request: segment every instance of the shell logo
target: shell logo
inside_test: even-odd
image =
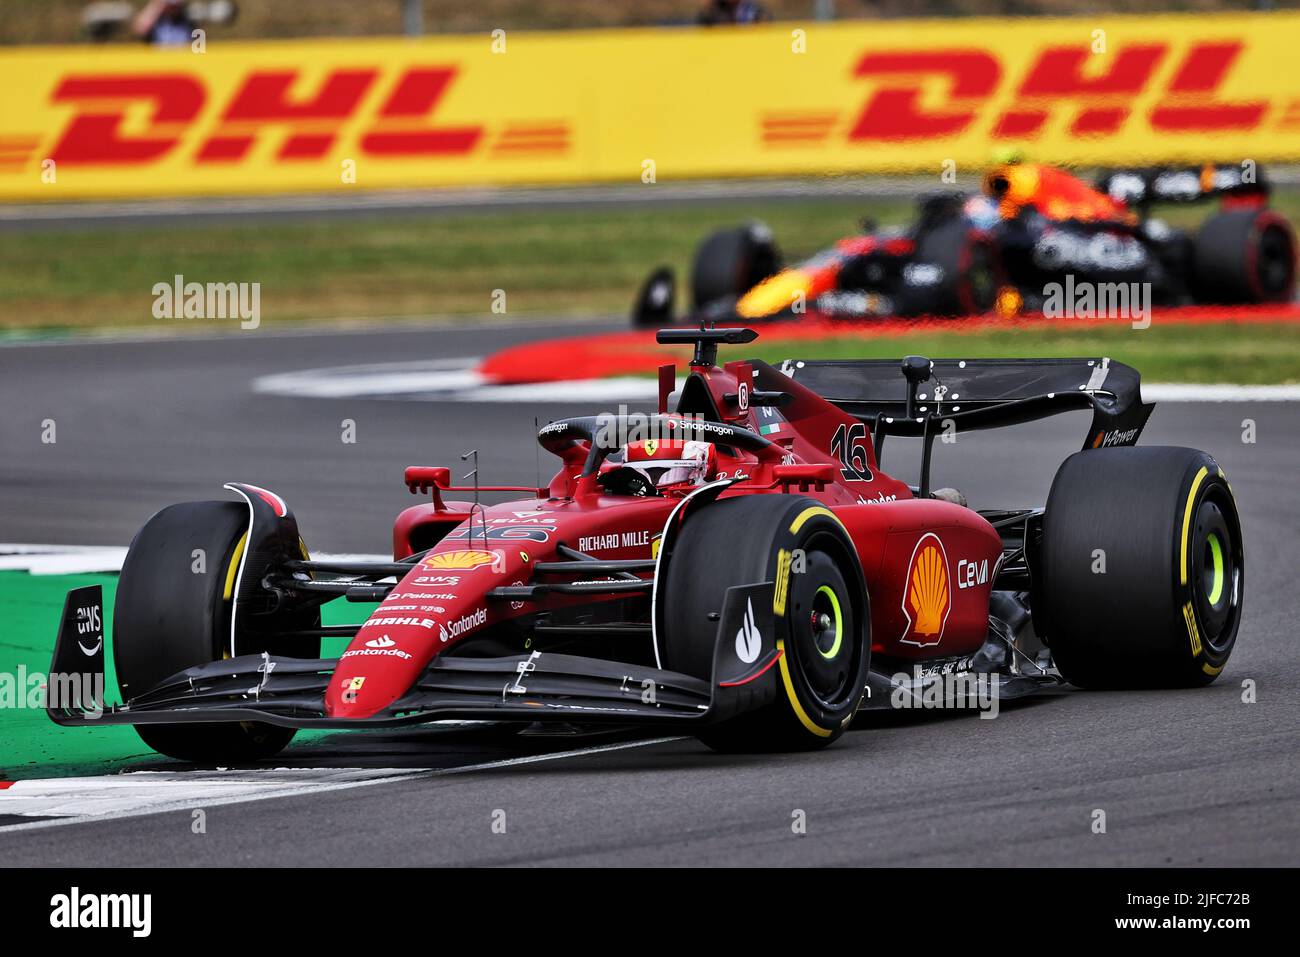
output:
[[[457,550],[432,555],[425,559],[424,566],[432,568],[450,570],[469,570],[496,562],[496,557],[492,552],[477,550]]]
[[[950,581],[947,556],[942,541],[933,533],[927,533],[918,541],[909,564],[904,590],[902,608],[909,624],[900,640],[904,643],[923,646],[940,644],[951,606]]]

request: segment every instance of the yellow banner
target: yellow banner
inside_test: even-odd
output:
[[[695,177],[917,171],[982,168],[997,148],[1012,145],[1041,162],[1099,164],[1300,159],[1300,72],[1292,68],[1300,40],[1300,13],[1094,18],[1073,19],[851,22],[716,29],[695,28],[393,40],[208,43],[205,52],[119,47],[19,48],[0,53],[0,199],[43,199],[582,181],[662,182]]]

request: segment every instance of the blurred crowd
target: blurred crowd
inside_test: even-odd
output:
[[[908,17],[1013,16],[1248,10],[1296,7],[1300,0],[473,0],[261,0],[0,0],[0,44],[66,43],[84,39],[100,42],[145,42],[160,46],[189,44],[196,28],[230,39],[487,32],[493,29],[565,29],[637,26],[740,25],[774,20],[885,19]]]

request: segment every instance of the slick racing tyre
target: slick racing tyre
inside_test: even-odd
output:
[[[781,257],[774,243],[770,229],[760,221],[716,232],[700,243],[695,254],[691,275],[693,307],[699,309],[717,300],[739,297],[763,280],[777,272],[781,264]]]
[[[1193,257],[1193,283],[1198,302],[1217,304],[1288,302],[1294,297],[1296,274],[1296,240],[1289,223],[1274,211],[1263,209],[1238,209],[1218,213],[1207,219],[1196,236]]]
[[[842,735],[865,693],[870,652],[868,599],[856,552],[841,523],[823,506],[807,498],[774,493],[715,502],[689,517],[673,550],[662,588],[664,611],[663,657],[666,668],[710,681],[719,621],[727,588],[781,579],[776,588],[786,587],[784,613],[775,616],[779,691],[773,703],[700,731],[699,738],[714,750],[752,752],[807,750],[824,747]],[[802,562],[792,570],[791,555],[800,555]]]
[[[228,656],[230,637],[231,594],[248,526],[248,510],[244,503],[205,501],[174,504],[155,514],[136,535],[124,560],[115,600],[112,646],[116,671],[124,701],[146,691],[176,672]],[[136,725],[137,732],[147,746],[170,757],[197,763],[250,761],[269,757],[281,751],[295,735],[293,729],[253,722]]]
[[[1054,480],[1044,515],[1041,548],[1041,616],[1035,614],[1059,672],[1073,684],[1086,688],[1199,686],[1212,682],[1222,670],[1236,641],[1243,599],[1244,569],[1241,529],[1233,493],[1219,465],[1205,452],[1177,447],[1124,447],[1081,451],[1064,460]]]
[[[981,233],[971,229],[961,218],[950,218],[924,232],[918,240],[914,260],[905,267],[905,292],[900,298],[900,307],[907,315],[962,316],[983,314],[992,311],[1001,282],[996,253],[992,243]]]

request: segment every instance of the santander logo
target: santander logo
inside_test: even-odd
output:
[[[742,620],[742,624],[736,635],[735,644],[736,655],[743,662],[748,664],[753,662],[757,659],[762,646],[761,635],[757,627],[752,605],[752,601],[748,601],[746,613]]]

